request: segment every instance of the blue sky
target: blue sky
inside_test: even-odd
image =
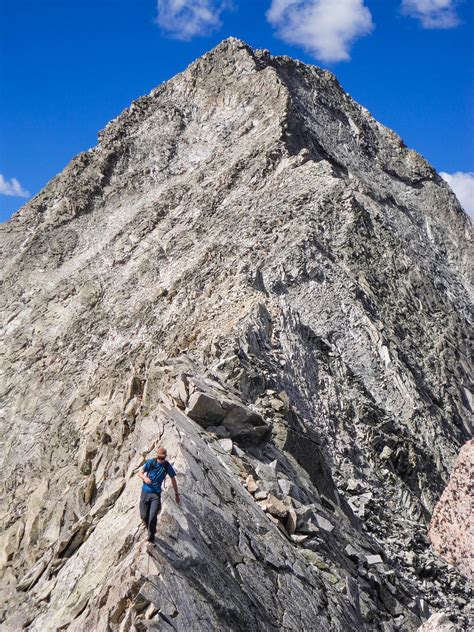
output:
[[[474,187],[474,13],[472,1],[445,0],[83,0],[77,4],[60,0],[0,0],[0,220],[5,220],[68,164],[74,155],[97,144],[97,132],[139,96],[168,79],[227,36],[234,35],[259,48],[267,48],[274,54],[285,54],[328,68],[337,75],[344,88],[379,120],[400,134],[407,145],[422,153],[447,178],[467,211],[474,212],[471,206]]]

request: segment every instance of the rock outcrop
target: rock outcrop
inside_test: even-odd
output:
[[[456,462],[447,486],[433,513],[429,531],[429,537],[436,551],[448,562],[458,567],[461,573],[474,582],[474,440],[470,440],[463,447]]]
[[[459,629],[467,629],[470,605],[465,579],[431,550],[426,529],[461,446],[470,438],[472,406],[468,342],[472,309],[470,245],[471,225],[448,186],[422,157],[351,99],[330,72],[251,48],[232,37],[126,110],[100,133],[98,146],[77,157],[1,229],[3,341],[0,562],[1,570],[0,619],[3,630],[288,630],[411,632],[437,610]],[[135,473],[159,442],[165,445],[176,470],[183,500],[179,506],[165,493],[156,546],[146,544],[137,509],[140,482]]]
[[[456,632],[459,628],[451,622],[449,620],[444,613],[437,613],[433,615],[420,627],[418,632]]]

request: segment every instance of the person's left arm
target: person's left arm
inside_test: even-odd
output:
[[[175,499],[178,504],[180,503],[180,498],[176,477],[176,473],[172,466],[168,463],[167,471],[170,477],[171,481],[175,494]]]
[[[171,479],[172,484],[175,494],[175,498],[177,503],[179,504],[180,502],[180,497],[178,489],[177,481],[176,480],[176,476],[172,476]]]

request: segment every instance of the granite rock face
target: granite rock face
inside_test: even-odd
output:
[[[461,572],[472,581],[474,581],[474,440],[470,440],[463,447],[456,462],[448,484],[442,496],[433,513],[429,531],[429,537],[435,550],[448,562],[458,567]]]
[[[429,618],[419,629],[419,632],[457,632],[458,628],[451,622],[449,620],[444,613],[436,613]]]
[[[465,579],[431,550],[426,529],[461,446],[470,438],[472,406],[468,337],[472,304],[470,258],[471,225],[448,186],[425,160],[350,98],[330,72],[251,48],[232,37],[126,110],[100,133],[98,146],[77,157],[1,229],[3,344],[0,546],[2,630],[271,630],[412,631],[437,610],[461,630],[468,627],[469,603]],[[156,546],[147,546],[137,511],[140,482],[135,473],[159,442],[167,446],[183,496],[179,506],[165,489]]]

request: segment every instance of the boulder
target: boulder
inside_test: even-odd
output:
[[[278,486],[283,496],[289,496],[292,488],[294,486],[292,482],[287,479],[278,479]]]
[[[364,554],[359,551],[354,547],[350,544],[349,544],[345,547],[344,551],[345,555],[351,559],[355,561],[358,561],[365,558]]]
[[[383,460],[389,460],[391,457],[393,453],[393,450],[388,446],[384,446],[384,447],[380,455],[380,458]]]
[[[285,403],[279,399],[275,398],[272,398],[269,403],[272,408],[277,412],[279,412],[285,409]]]
[[[288,510],[287,506],[272,494],[269,494],[266,501],[266,511],[277,518],[283,519],[287,517]]]
[[[89,475],[91,474],[92,460],[97,452],[97,447],[89,437],[83,444],[79,452],[78,459],[78,463],[79,469],[82,474]]]
[[[315,515],[315,520],[318,527],[323,530],[329,533],[333,531],[334,529],[334,525],[328,520],[323,516],[317,513]]]
[[[366,563],[370,566],[374,565],[383,564],[383,560],[380,555],[365,555],[365,559]]]
[[[430,617],[422,626],[418,628],[418,632],[461,632],[461,627],[452,622],[445,613],[441,612],[437,613],[433,613]]]
[[[289,506],[285,524],[285,527],[287,532],[290,536],[294,534],[296,530],[297,520],[296,512],[292,506]]]
[[[270,464],[259,463],[256,468],[256,473],[262,480],[272,481],[276,479],[277,473],[278,464],[277,460],[273,460]]]
[[[226,453],[231,454],[232,452],[233,447],[233,443],[231,439],[229,438],[225,438],[220,440],[219,439],[219,443],[222,448]]]
[[[210,433],[212,433],[222,438],[229,438],[230,434],[228,430],[223,426],[209,426],[205,429]]]
[[[189,395],[188,390],[188,384],[186,375],[183,373],[179,375],[177,382],[178,394],[184,408],[187,404]]]
[[[244,446],[251,445],[257,445],[269,435],[270,431],[269,427],[260,415],[240,403],[231,400],[224,395],[222,388],[218,383],[208,379],[204,380],[193,378],[192,383],[196,389],[189,397],[188,404],[185,412],[192,419],[208,430],[212,430],[221,435],[224,433],[234,441]],[[217,432],[214,428],[222,428]]]
[[[188,406],[185,413],[192,419],[197,422],[205,428],[217,424],[221,423],[226,413],[226,411],[221,404],[216,398],[201,392],[194,392],[189,399]]]
[[[226,413],[222,423],[233,439],[242,445],[257,445],[269,435],[270,429],[261,416],[243,405],[233,404]]]
[[[253,494],[258,490],[258,486],[254,478],[251,474],[249,474],[246,479],[247,489],[251,494]]]

